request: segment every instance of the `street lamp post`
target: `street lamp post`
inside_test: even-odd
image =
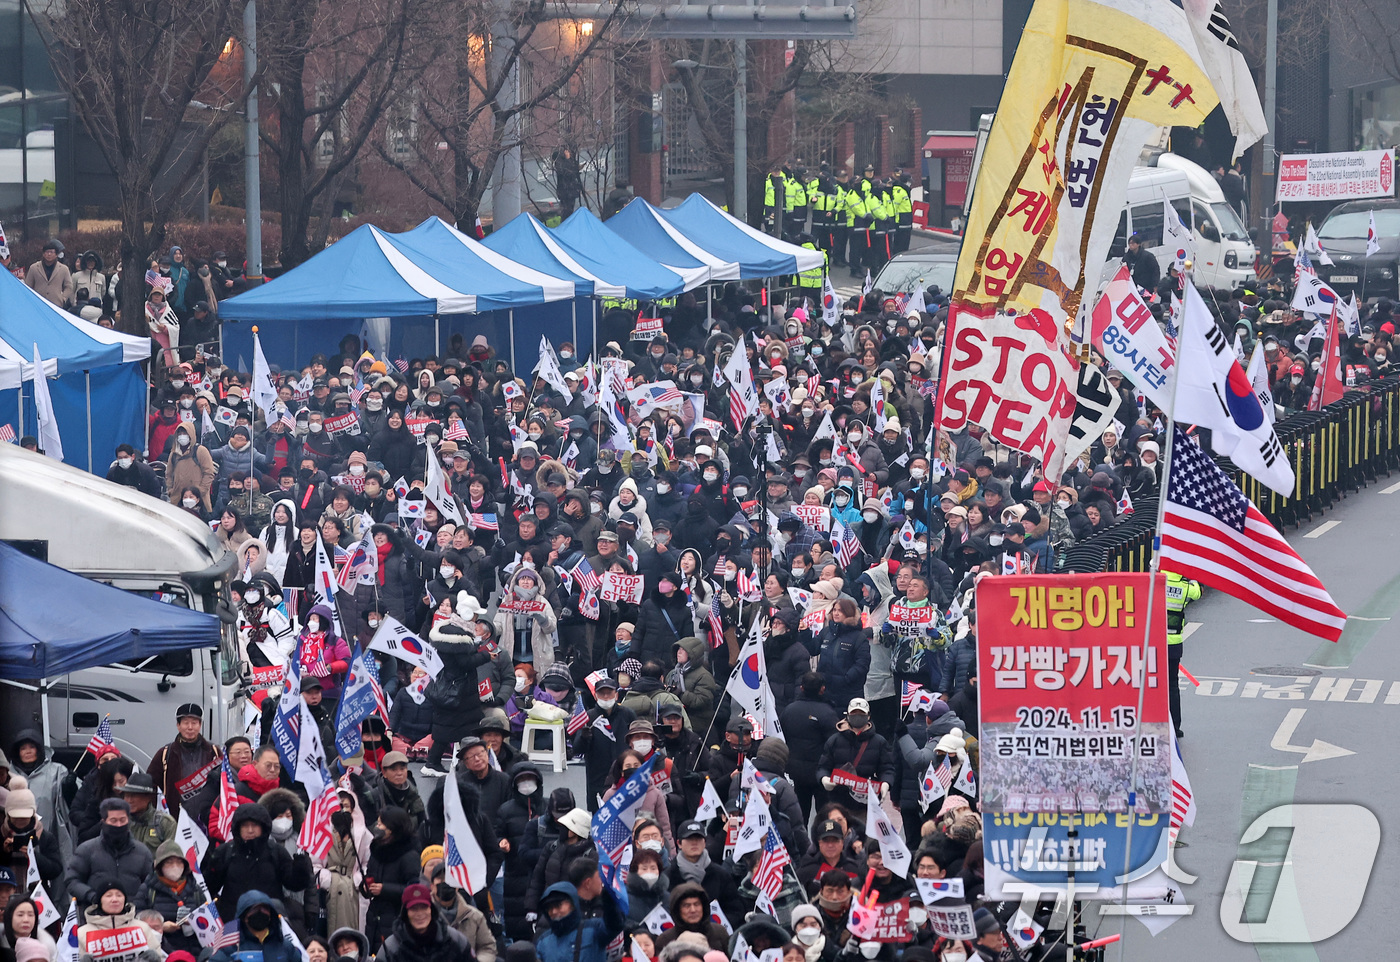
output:
[[[738,37],[735,41],[734,124],[734,135],[733,208],[731,213],[735,218],[747,223],[748,196],[747,191],[747,75],[746,40]],[[673,67],[686,70],[724,68],[700,63],[687,59],[673,61]]]

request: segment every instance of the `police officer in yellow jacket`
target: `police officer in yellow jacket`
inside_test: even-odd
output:
[[[907,172],[901,172],[895,179],[890,189],[895,223],[891,246],[892,253],[896,254],[908,251],[912,234],[912,200],[910,192],[910,180]]]
[[[785,208],[783,220],[783,239],[794,243],[796,237],[805,231],[808,207],[806,187],[804,181],[805,168],[790,169],[784,167],[785,181]]]
[[[767,232],[776,234],[781,226],[787,200],[787,192],[786,177],[781,169],[773,169],[765,181],[764,212],[765,228]]]
[[[851,186],[846,195],[846,209],[848,213],[850,254],[849,259],[852,276],[862,277],[862,267],[873,257],[872,242],[872,227],[873,219],[870,213],[870,205],[877,205],[873,197],[868,198],[860,189],[860,181],[853,177]]]
[[[875,181],[870,197],[870,214],[872,218],[872,256],[866,265],[874,275],[891,257],[891,241],[894,224],[893,204],[887,182]]]
[[[801,272],[797,276],[798,295],[811,298],[813,305],[820,304],[823,281],[830,261],[829,254],[824,254],[824,265]],[[820,250],[819,246],[811,234],[801,234],[798,238],[801,247],[813,250]]]
[[[849,174],[842,168],[832,179],[831,187],[832,207],[831,245],[828,249],[832,264],[844,266],[847,264],[847,236],[849,232],[849,214],[847,208],[847,200],[849,193],[845,185]]]
[[[829,165],[823,162],[817,175],[810,178],[806,186],[808,202],[812,221],[812,234],[819,248],[829,252],[832,244],[831,230],[834,219],[834,200]]]
[[[1198,582],[1186,579],[1177,573],[1166,571],[1168,666],[1170,680],[1168,689],[1171,717],[1178,739],[1184,735],[1182,728],[1179,680],[1179,671],[1184,643],[1185,611],[1188,605],[1201,597],[1201,588]]]

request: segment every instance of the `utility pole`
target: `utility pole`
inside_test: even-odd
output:
[[[250,88],[245,107],[245,253],[245,277],[256,284],[261,282],[263,269],[262,258],[258,100],[254,79],[257,73],[256,31],[257,27],[256,0],[247,0],[244,11],[244,83]]]
[[[493,229],[502,227],[521,213],[522,167],[520,140],[522,117],[516,112],[507,122],[503,136],[507,146],[499,158],[493,184],[492,217]],[[499,79],[500,89],[497,99],[501,110],[514,111],[519,102],[519,86],[520,66],[516,51],[516,31],[507,11],[502,4],[492,28],[491,59],[494,65],[493,74]]]
[[[1273,263],[1273,234],[1271,213],[1275,196],[1276,156],[1275,136],[1276,132],[1277,52],[1278,17],[1278,0],[1268,0],[1267,5],[1265,62],[1264,67],[1264,111],[1267,123],[1267,132],[1260,146],[1263,153],[1262,162],[1262,181],[1259,192],[1263,219],[1263,230],[1260,247],[1269,265]]]
[[[747,175],[748,171],[747,150],[747,71],[746,53],[747,39],[740,37],[735,40],[735,61],[736,75],[734,93],[734,209],[732,216],[743,222],[748,223]]]

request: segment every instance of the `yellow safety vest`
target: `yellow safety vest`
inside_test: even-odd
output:
[[[807,204],[806,192],[803,185],[794,177],[786,179],[785,190],[785,210],[790,213]]]
[[[831,209],[831,196],[821,190],[820,178],[814,178],[807,184],[807,193],[808,203],[814,211],[825,212]]]
[[[901,185],[895,185],[891,190],[892,199],[894,204],[894,213],[902,219],[902,215],[912,214],[912,202],[908,191]]]
[[[824,253],[823,265],[800,273],[798,277],[798,286],[804,288],[821,289],[829,257]],[[812,250],[819,250],[812,242],[805,242],[800,246]]]

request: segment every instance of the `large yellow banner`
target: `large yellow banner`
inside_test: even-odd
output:
[[[955,283],[955,308],[986,318],[995,313],[1022,315],[1036,310],[1039,325],[1065,331],[1079,314],[1087,283],[1092,298],[1126,197],[1128,181],[1144,144],[1166,126],[1197,126],[1219,102],[1203,70],[1184,11],[1168,0],[1036,0],[1016,54],[982,159]]]

